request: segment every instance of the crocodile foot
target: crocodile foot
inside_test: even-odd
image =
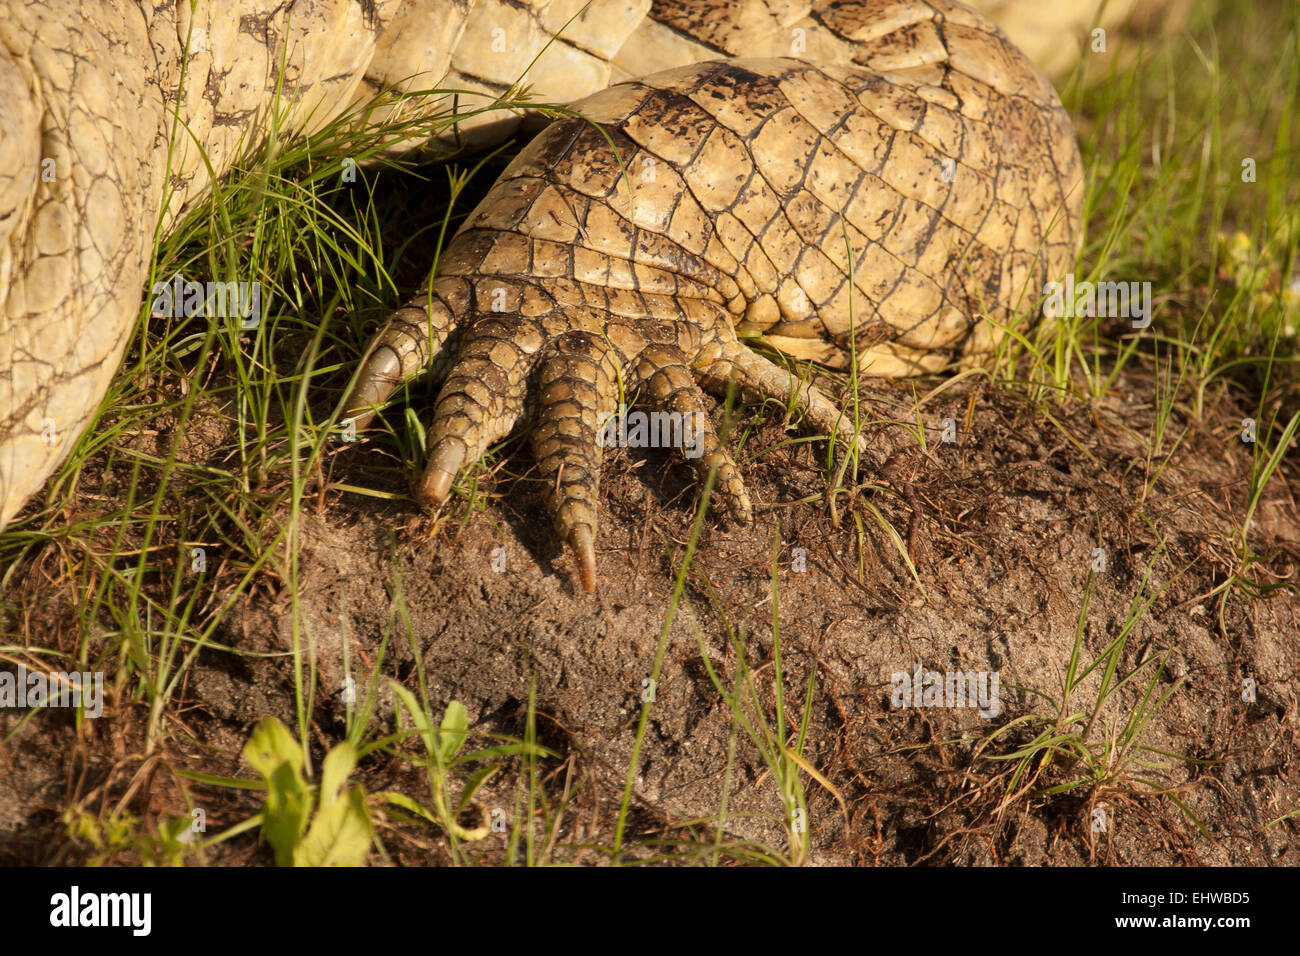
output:
[[[463,331],[428,430],[430,452],[426,469],[415,485],[416,499],[432,507],[447,500],[456,474],[521,425],[526,426],[545,486],[545,500],[559,533],[573,552],[584,591],[595,592],[598,483],[603,449],[613,443],[672,445],[692,464],[702,481],[716,469],[715,498],[735,520],[749,524],[754,510],[738,468],[709,417],[704,391],[724,397],[732,386],[746,402],[770,398],[802,408],[812,428],[850,443],[856,440],[851,421],[822,392],[738,342],[726,313],[716,306],[712,323],[701,325],[698,311],[691,321],[636,321],[594,309],[555,308],[545,315],[482,315]],[[348,416],[364,426],[372,410],[405,376],[401,351],[405,343],[407,364],[415,367],[430,360],[423,310],[391,323],[372,353],[345,405]],[[630,429],[618,416],[629,407],[650,412]],[[445,363],[450,329],[440,325],[434,338]]]

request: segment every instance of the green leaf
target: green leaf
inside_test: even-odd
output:
[[[181,769],[174,769],[175,775],[201,784],[237,789],[260,790],[267,788],[265,781],[254,781]]]
[[[545,747],[532,743],[523,742],[516,744],[508,744],[476,751],[466,754],[460,758],[462,762],[480,762],[504,757],[521,756],[543,759],[555,759],[559,757],[558,753]]]
[[[277,864],[283,866],[292,865],[296,846],[307,827],[315,801],[303,776],[304,757],[301,746],[284,725],[277,718],[269,717],[259,721],[243,751],[244,758],[266,781],[268,790],[263,817],[262,832],[273,848]]]
[[[250,766],[269,781],[272,775],[281,764],[286,762],[299,771],[304,765],[304,758],[301,746],[284,725],[277,718],[269,717],[259,721],[243,751],[243,756]]]
[[[499,770],[499,766],[490,765],[478,768],[465,783],[456,812],[460,813],[469,805],[476,791],[492,776]]]
[[[293,864],[300,866],[361,866],[365,863],[373,837],[373,830],[363,788],[355,785],[342,797],[322,806],[312,823],[311,829],[293,853]]]
[[[427,444],[426,431],[417,411],[409,405],[405,411],[406,434],[413,436],[418,449],[421,453],[421,457],[427,457]]]
[[[419,817],[436,826],[441,825],[435,815],[425,807],[406,795],[393,791],[387,791],[378,795],[389,803],[399,807]]]
[[[330,750],[323,762],[319,798],[322,808],[335,801],[339,792],[357,763],[357,751],[350,741],[343,741]]]
[[[467,735],[468,719],[465,707],[459,701],[451,701],[448,705],[441,724],[438,746],[440,761],[443,766],[448,766],[462,747]]]
[[[397,682],[389,680],[390,687],[403,703],[425,744],[427,752],[432,756],[436,754],[433,728],[428,716],[420,706],[411,692]]]
[[[293,864],[296,847],[307,827],[314,801],[311,793],[302,781],[299,771],[286,762],[281,764],[269,778],[269,787],[263,817],[263,832],[275,853],[277,865],[288,866]]]

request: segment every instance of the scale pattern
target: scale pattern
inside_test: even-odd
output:
[[[450,369],[433,414],[429,461],[416,496],[432,505],[446,499],[455,473],[525,421],[533,421],[531,435],[557,527],[575,551],[584,588],[594,589],[597,488],[603,423],[619,406],[619,382],[652,408],[705,420],[702,388],[722,394],[733,379],[749,397],[764,395],[802,405],[813,428],[854,442],[848,420],[832,401],[742,345],[737,333],[755,334],[788,354],[843,369],[854,355],[864,375],[907,375],[980,359],[997,343],[1000,328],[1036,306],[1044,283],[1064,270],[1078,250],[1082,171],[1070,124],[1047,81],[991,25],[956,7],[945,16],[929,5],[926,16],[897,23],[868,48],[874,60],[889,59],[891,73],[857,66],[819,66],[790,58],[709,61],[618,84],[577,104],[583,118],[553,123],[520,154],[455,235],[427,292],[395,315],[373,345],[346,410],[363,424],[396,384],[433,363]],[[720,499],[743,521],[752,509],[736,466],[709,427],[696,463],[703,472],[718,466]],[[843,36],[863,24],[830,20]]]
[[[861,328],[877,328],[875,371],[931,366],[955,350],[975,354],[984,325],[976,323],[966,345],[944,345],[954,312],[932,313],[935,290],[919,281],[936,263],[900,252],[897,241],[916,233],[922,208],[893,205],[890,190],[925,206],[934,183],[906,181],[936,135],[948,158],[986,177],[943,206],[945,217],[961,223],[957,205],[989,203],[990,218],[970,251],[1000,256],[999,296],[1026,271],[1014,253],[1029,248],[1030,219],[1014,221],[1024,235],[1005,233],[1023,193],[1037,198],[1044,176],[1071,177],[1077,159],[1067,123],[1046,82],[984,18],[949,0],[391,0],[11,0],[0,9],[0,309],[0,527],[7,523],[69,451],[104,397],[140,314],[152,244],[180,221],[236,162],[263,149],[274,117],[280,142],[319,128],[385,87],[406,91],[454,88],[462,120],[453,139],[482,145],[501,140],[518,127],[521,114],[477,112],[522,79],[541,100],[579,100],[620,80],[721,57],[794,57],[823,67],[861,67],[877,74],[872,120],[896,131],[874,190],[900,222],[874,224],[884,234],[865,264],[897,280],[892,296],[878,295]],[[768,282],[759,253],[729,280],[743,296],[762,288],[737,326],[797,355],[837,364],[847,326],[826,304],[833,275],[817,263],[840,255],[822,234],[768,232],[757,246],[773,268],[797,246],[796,273]],[[1044,34],[1073,49],[1095,0],[1063,0],[1052,7],[1071,14],[1066,29],[1037,29],[1047,7],[1037,0],[975,0],[996,9],[1016,35]],[[1021,122],[1042,123],[1050,146],[1035,145],[1022,166],[1003,159],[993,179],[975,123],[1008,123],[1014,141]],[[377,127],[452,107],[451,94],[413,99],[365,114]],[[471,314],[444,302],[425,323],[448,328],[422,349],[435,362],[447,336]],[[721,249],[747,227],[737,212],[704,210]],[[785,310],[793,283],[807,283],[810,311]],[[423,146],[407,134],[390,134],[393,151]],[[803,134],[792,127],[786,145],[795,164]],[[683,304],[704,280],[682,274]],[[368,383],[365,397],[382,392],[391,376]],[[713,270],[727,260],[692,252]],[[832,167],[811,155],[809,175]],[[866,237],[874,234],[846,214],[846,223]],[[897,321],[912,323],[906,336],[893,336]],[[722,155],[720,131],[706,155]],[[414,374],[401,360],[388,373]],[[908,301],[927,312],[903,316]],[[739,89],[733,110],[750,106]],[[653,388],[680,377],[665,371]],[[739,301],[729,285],[724,307]],[[765,129],[779,139],[780,120]],[[866,158],[848,157],[864,173]],[[940,240],[926,240],[932,258]]]

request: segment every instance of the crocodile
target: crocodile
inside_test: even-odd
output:
[[[1049,81],[992,21],[955,0],[524,0],[307,0],[234,3],[51,0],[0,5],[0,192],[0,528],[68,454],[103,399],[139,313],[151,250],[236,162],[262,147],[273,116],[281,136],[310,133],[383,90],[454,89],[465,116],[456,133],[481,146],[512,135],[523,115],[481,112],[525,75],[539,100],[577,100],[583,118],[556,122],[527,147],[461,229],[425,294],[397,313],[369,350],[348,410],[367,415],[398,382],[441,360],[451,371],[434,415],[433,453],[418,496],[433,503],[446,495],[453,473],[538,406],[534,436],[558,525],[578,555],[584,587],[594,584],[595,478],[591,433],[607,415],[611,381],[632,381],[662,407],[697,412],[701,386],[718,392],[732,379],[747,393],[792,397],[808,409],[811,424],[851,439],[833,401],[739,343],[751,335],[792,356],[843,369],[852,354],[868,375],[904,375],[978,359],[1079,247],[1082,172],[1072,126]],[[750,508],[734,464],[709,427],[699,467],[718,467],[721,497],[743,519]],[[505,312],[480,297],[487,287],[505,290]],[[381,125],[393,117],[376,108],[369,120]],[[395,135],[392,150],[420,147]]]

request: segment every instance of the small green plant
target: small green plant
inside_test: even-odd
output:
[[[531,734],[523,741],[499,735],[495,746],[464,752],[471,735],[466,708],[455,699],[447,705],[435,729],[434,712],[427,693],[428,684],[421,660],[419,642],[406,604],[401,575],[396,573],[390,585],[394,622],[404,631],[417,663],[413,682],[418,694],[393,679],[387,685],[400,704],[394,709],[395,730],[377,739],[368,739],[378,690],[378,667],[358,712],[349,715],[349,739],[356,743],[358,760],[378,750],[423,768],[430,788],[427,806],[402,792],[384,791],[371,795],[371,807],[385,818],[420,826],[431,824],[446,832],[453,862],[462,862],[459,843],[480,841],[494,831],[504,831],[504,818],[489,820],[481,809],[473,826],[463,823],[467,815],[477,809],[473,801],[480,788],[499,771],[505,758],[521,757],[530,762],[557,754],[535,743]],[[425,753],[413,756],[394,746],[412,736],[419,737]],[[458,787],[456,782],[470,764],[478,764]],[[530,700],[529,723],[531,729],[533,708]]]
[[[1091,663],[1082,666],[1083,636],[1096,575],[1090,571],[1075,629],[1074,642],[1059,701],[1040,691],[1029,690],[1047,700],[1054,714],[1028,714],[1015,718],[987,736],[974,751],[976,757],[1013,766],[997,811],[1000,818],[1013,803],[1027,795],[1046,799],[1085,788],[1090,809],[1094,808],[1105,793],[1128,792],[1134,783],[1142,786],[1148,794],[1168,797],[1205,834],[1205,827],[1172,788],[1144,774],[1148,770],[1167,770],[1172,764],[1151,757],[1162,757],[1186,763],[1202,762],[1143,743],[1143,733],[1159,709],[1183,686],[1181,678],[1159,696],[1156,692],[1172,648],[1159,655],[1146,656],[1124,675],[1119,670],[1129,638],[1160,594],[1146,595],[1152,572],[1161,551],[1156,551],[1119,632]],[[1135,681],[1144,670],[1149,674],[1139,701],[1099,736],[1093,733],[1105,707],[1128,684]],[[1026,729],[1033,737],[1008,754],[984,754],[999,739]],[[1096,694],[1091,701],[1076,703],[1083,682],[1099,670]]]
[[[480,768],[467,781],[453,810],[447,799],[450,770],[458,764],[483,758],[487,752],[466,755],[458,758],[468,736],[468,715],[463,705],[457,701],[449,702],[439,727],[436,731],[426,711],[411,692],[399,684],[390,681],[390,687],[401,701],[425,747],[426,758],[420,762],[427,768],[431,794],[431,807],[426,807],[402,793],[386,792],[379,795],[392,805],[443,829],[459,840],[476,841],[485,838],[491,831],[486,821],[471,829],[463,826],[456,820],[470,808],[474,794],[499,768],[493,763]]]
[[[734,679],[729,689],[713,665],[698,625],[694,628],[702,663],[714,686],[732,714],[732,736],[721,804],[716,820],[716,835],[711,862],[716,865],[724,848],[722,841],[728,815],[727,801],[734,761],[736,732],[742,729],[758,750],[776,786],[783,810],[782,823],[786,832],[788,851],[787,856],[757,845],[724,847],[731,853],[752,862],[781,863],[799,866],[807,863],[812,846],[809,813],[801,771],[825,789],[848,815],[844,799],[828,779],[804,756],[815,694],[816,668],[811,668],[797,720],[787,709],[780,623],[779,570],[781,541],[779,524],[773,539],[771,570],[772,628],[772,685],[773,717],[770,723],[765,712],[763,693],[747,657],[745,635],[732,628],[727,611],[707,583],[702,582],[728,634],[736,659]]]
[[[343,789],[358,760],[358,752],[352,743],[344,740],[329,751],[322,764],[319,788],[313,788],[305,778],[306,759],[302,746],[278,719],[271,717],[260,720],[243,752],[244,758],[264,779],[268,796],[260,820],[263,834],[273,848],[278,866],[359,866],[365,863],[374,835],[373,826],[364,788],[358,784]]]
[[[140,820],[131,814],[115,813],[102,820],[84,809],[72,807],[65,811],[62,818],[66,833],[70,839],[90,846],[93,850],[87,861],[88,865],[97,867],[110,864],[118,854],[134,854],[142,866],[180,866],[190,851],[191,821],[185,817],[164,817],[160,822],[157,834],[151,835],[143,831]]]

